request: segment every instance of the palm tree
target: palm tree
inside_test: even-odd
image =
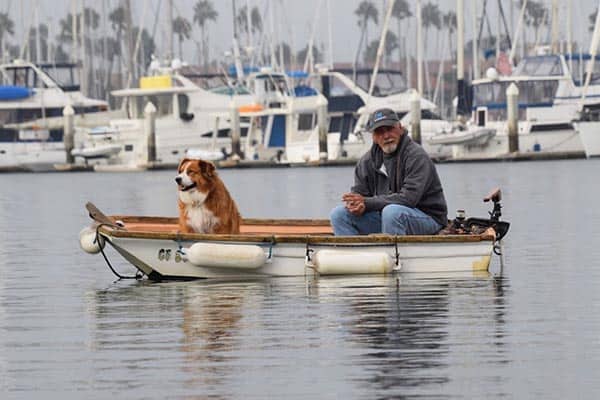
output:
[[[112,71],[115,58],[118,58],[120,61],[121,53],[121,49],[120,42],[116,39],[112,37],[107,37],[97,43],[100,45],[99,53],[100,52],[107,55],[108,67],[105,76],[104,88],[104,93],[109,93],[112,88],[111,76],[112,78]],[[101,47],[106,46],[106,51]]]
[[[422,23],[425,30],[424,43],[428,43],[428,37],[429,29],[432,27],[439,31],[442,26],[442,14],[437,4],[428,3],[423,6],[422,11]],[[428,67],[428,62],[425,62],[425,77],[427,85],[427,89],[429,96],[431,91],[430,77]]]
[[[258,33],[262,33],[263,29],[263,23],[261,15],[259,10],[255,5],[250,11],[250,15],[248,15],[248,10],[247,6],[242,6],[239,10],[236,16],[235,22],[239,32],[244,32],[246,36],[246,43],[249,48],[253,43],[253,36]],[[250,21],[249,22],[248,17],[250,17]],[[247,25],[250,23],[250,26]]]
[[[398,42],[398,38],[394,32],[388,31],[386,34],[385,45],[383,53],[386,58],[390,58],[392,53],[399,47]],[[372,40],[368,45],[365,51],[364,58],[365,65],[376,60],[377,52],[379,45],[379,40]]]
[[[401,28],[401,24],[402,20],[409,18],[412,16],[409,5],[407,0],[396,0],[393,7],[392,12],[392,17],[396,19],[397,25],[397,38],[399,41],[402,37]],[[402,59],[402,46],[397,46],[399,53],[399,60],[398,58],[399,64]]]
[[[449,39],[449,45],[451,54],[455,54],[452,52],[453,46],[454,48],[452,39],[455,32],[457,28],[457,17],[455,12],[451,11],[447,13],[442,15],[442,24],[444,28],[448,31]]]
[[[210,0],[199,0],[194,7],[193,21],[200,27],[202,50],[202,57],[205,69],[208,64],[209,55],[208,50],[208,37],[206,29],[207,23],[210,21],[216,21],[218,14]]]
[[[312,56],[315,63],[321,62],[323,58],[323,53],[319,50],[317,46],[313,45],[312,48]],[[304,48],[297,52],[296,57],[297,60],[305,60],[308,55],[309,47],[307,44]]]
[[[179,46],[179,56],[182,61],[183,59],[182,48],[182,44],[184,40],[189,39],[191,35],[191,24],[186,18],[179,16],[172,21],[173,33],[178,36]]]
[[[121,45],[123,41],[123,32],[126,27],[126,19],[125,10],[123,6],[118,6],[109,14],[109,18],[113,31],[116,31],[116,35],[115,37],[118,50],[115,54],[119,55],[118,56],[118,73],[120,81],[120,87],[123,87],[122,60],[123,51],[121,49]],[[107,44],[107,49],[112,47]],[[111,56],[111,63],[112,61],[112,54]],[[107,85],[108,88],[108,82]]]
[[[141,66],[142,70],[145,70],[148,64],[149,64],[150,56],[155,53],[156,49],[156,45],[153,39],[148,31],[144,27],[142,30],[140,35],[139,27],[133,27],[133,36],[137,38],[139,35],[140,41],[138,52],[135,61],[137,65]]]
[[[44,60],[48,60],[48,26],[42,23],[36,28],[34,27],[30,28],[29,35],[28,34],[29,41],[28,45],[30,57],[28,58],[38,63]],[[39,50],[40,57],[39,61],[37,58],[38,51],[37,46],[38,41],[36,36],[39,35],[40,51]]]
[[[4,39],[5,35],[14,35],[14,22],[10,18],[8,13],[0,13],[0,54],[3,58],[5,56],[4,51]]]
[[[355,59],[354,65],[356,66],[362,45],[365,40],[369,41],[368,40],[368,26],[369,20],[372,20],[374,24],[378,24],[378,11],[376,7],[371,2],[367,0],[362,0],[358,7],[354,12],[355,15],[358,16],[358,25],[361,29],[361,35]]]
[[[525,21],[526,25],[530,27],[533,26],[535,34],[535,41],[537,44],[539,30],[541,26],[547,26],[549,21],[549,15],[548,11],[542,2],[530,0],[527,4],[525,12]],[[521,0],[521,5],[522,7],[523,0]]]

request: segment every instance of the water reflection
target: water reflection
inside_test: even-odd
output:
[[[319,279],[309,285],[308,295],[321,300],[336,297],[348,300],[349,316],[343,323],[349,334],[348,339],[356,344],[362,351],[354,360],[364,373],[360,379],[370,392],[386,397],[400,389],[405,393],[407,388],[422,394],[442,383],[447,386],[455,374],[461,374],[455,363],[464,361],[465,355],[456,351],[456,345],[465,349],[491,345],[488,351],[490,362],[508,362],[503,350],[505,331],[505,309],[504,288],[507,283],[504,278],[486,273],[465,276],[405,275],[395,279],[379,277]]]
[[[182,329],[183,333],[183,344],[181,348],[185,355],[185,362],[183,370],[188,378],[187,385],[193,387],[198,385],[216,387],[223,384],[223,378],[227,376],[229,362],[233,361],[229,354],[237,348],[240,334],[240,321],[242,317],[242,310],[243,294],[238,290],[234,290],[226,285],[208,286],[203,285],[190,287],[186,292],[183,313]]]
[[[95,291],[87,303],[94,322],[90,346],[100,355],[96,363],[100,371],[95,386],[115,389],[132,387],[133,381],[119,378],[124,373],[134,373],[142,384],[159,369],[176,395],[187,396],[200,390],[202,394],[222,398],[260,396],[267,386],[272,397],[282,395],[293,388],[308,396],[317,396],[328,382],[334,381],[345,398],[358,398],[370,393],[383,398],[400,390],[423,394],[440,385],[451,388],[456,375],[473,373],[462,367],[470,351],[480,351],[486,346],[484,362],[508,362],[503,352],[505,329],[505,279],[487,274],[473,275],[456,277],[423,276],[268,279],[245,282],[198,281],[152,284],[144,282]],[[115,368],[112,359],[119,359],[123,368]]]

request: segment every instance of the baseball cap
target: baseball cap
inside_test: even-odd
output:
[[[388,108],[383,108],[374,111],[370,116],[368,120],[366,125],[366,129],[370,132],[374,131],[378,128],[382,126],[392,126],[400,122],[400,121],[396,113],[392,110]]]

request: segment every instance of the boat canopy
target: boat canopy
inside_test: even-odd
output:
[[[518,102],[520,108],[535,107],[547,107],[552,106],[558,86],[558,80],[539,80],[522,80],[514,81],[519,90],[519,98]],[[513,81],[507,80],[501,81],[489,81],[478,83],[473,86],[473,110],[483,106],[489,109],[506,109],[506,91],[508,87]]]
[[[542,55],[540,56],[532,56],[523,58],[519,63],[513,72],[511,76],[528,76],[532,77],[555,76],[560,76],[564,74],[560,56],[556,55]]]
[[[566,54],[565,58],[570,69],[573,82],[576,86],[582,86],[585,82],[585,72],[587,67],[587,63],[591,60],[591,56],[588,54]],[[596,56],[596,60],[590,81],[590,85],[596,85],[600,84],[600,56]]]
[[[382,97],[403,92],[406,90],[407,86],[401,71],[388,69],[380,69],[377,74],[373,91],[373,96]],[[369,90],[373,71],[369,68],[365,69],[356,69],[349,68],[345,69],[334,69],[333,72],[338,72],[342,73],[351,79],[355,77],[357,85],[367,93]]]

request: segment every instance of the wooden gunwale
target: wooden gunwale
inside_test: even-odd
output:
[[[113,216],[114,220],[122,220],[127,227],[127,223],[138,224],[137,229],[118,229],[108,226],[101,226],[99,231],[108,236],[123,238],[150,239],[182,241],[212,241],[227,242],[284,243],[362,244],[367,245],[403,243],[447,243],[493,241],[495,237],[494,231],[490,228],[482,234],[476,235],[427,235],[395,236],[382,234],[362,236],[334,236],[329,233],[301,234],[268,234],[262,233],[230,235],[216,234],[181,233],[174,231],[169,232],[138,229],[140,224],[146,223],[150,225],[162,222],[172,226],[176,229],[176,218],[153,217],[135,217]],[[325,220],[260,220],[244,220],[244,224],[249,221],[256,225],[286,226],[290,223],[300,227],[305,226],[304,222],[310,223],[314,226],[329,226],[329,221]]]

